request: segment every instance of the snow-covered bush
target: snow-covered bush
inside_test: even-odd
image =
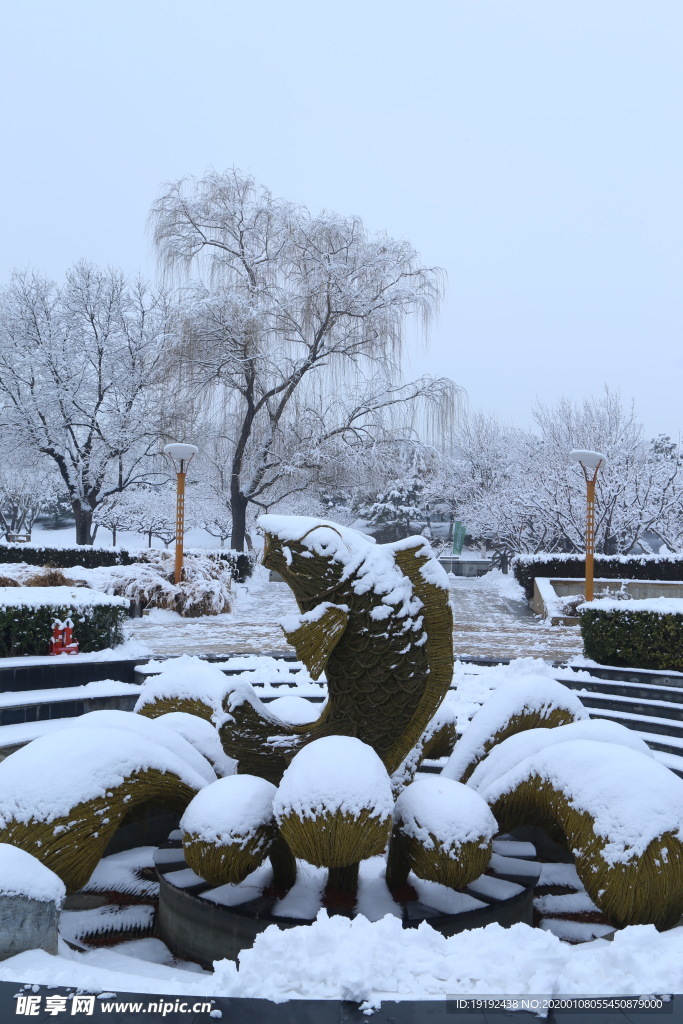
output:
[[[123,641],[122,624],[127,615],[129,603],[126,599],[82,588],[58,586],[54,587],[0,587],[0,658],[21,655],[48,655],[53,621],[71,619],[74,624],[74,637],[79,642],[81,651],[95,651],[113,647]]]
[[[480,791],[504,831],[522,824],[548,823],[563,834],[566,844],[574,853],[577,872],[591,899],[615,927],[651,923],[662,929],[677,924],[683,912],[683,781],[654,759],[619,744],[581,739],[550,745],[530,755]]]
[[[114,578],[114,592],[121,594],[147,608],[158,607],[175,611],[186,617],[221,614],[231,610],[232,569],[229,563],[202,556],[186,556],[183,565],[183,579],[179,585],[174,584],[174,556],[172,552],[151,549],[141,553],[135,564],[118,570]]]
[[[600,579],[621,579],[671,581],[683,580],[683,556],[679,554],[653,555],[618,555],[612,556],[596,554],[594,558],[594,575]],[[585,575],[585,559],[584,555],[542,552],[535,554],[517,554],[512,563],[513,574],[524,589],[528,601],[533,597],[535,577],[582,579]]]
[[[490,859],[493,837],[498,833],[498,824],[486,801],[466,785],[443,777],[429,776],[415,781],[403,791],[396,802],[394,813],[394,824],[387,865],[387,884],[392,890],[406,885],[410,869],[421,878],[458,889],[463,887],[483,873]]]
[[[196,792],[206,786],[206,779],[190,766],[185,758],[126,728],[65,729],[42,736],[0,762],[0,842],[6,842],[30,852],[60,877],[70,892],[77,891],[87,882],[110,840],[126,816],[137,808],[152,803],[184,810]]]
[[[585,656],[603,664],[666,670],[683,671],[683,600],[660,597],[641,600],[617,601],[606,597],[578,607]]]
[[[273,801],[277,788],[265,780],[254,776],[243,774],[220,779],[198,793],[188,806],[181,820],[185,860],[194,871],[212,885],[236,884],[242,881],[264,860],[277,837],[277,828],[273,812]]]
[[[282,834],[293,854],[321,867],[342,868],[357,865],[361,860],[383,852],[389,836],[393,806],[390,779],[380,758],[370,746],[355,738],[344,736],[327,736],[311,742],[296,754],[283,776],[274,801],[274,811]]]
[[[555,727],[588,718],[588,713],[577,696],[567,687],[546,676],[528,674],[504,684],[493,693],[476,713],[458,742],[442,773],[446,778],[466,782],[478,764],[492,748],[513,734],[538,727]]]

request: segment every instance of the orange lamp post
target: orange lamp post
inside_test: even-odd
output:
[[[606,457],[599,452],[582,450],[574,450],[569,453],[572,460],[580,465],[583,471],[587,487],[587,506],[585,543],[586,551],[585,586],[585,602],[593,601],[594,591],[594,553],[595,531],[595,489],[598,471],[606,465]]]
[[[177,475],[176,531],[175,544],[175,572],[174,577],[176,586],[181,582],[182,574],[184,543],[185,501],[185,482],[187,467],[193,456],[197,454],[198,448],[193,445],[179,442],[166,445],[163,450],[172,459]]]

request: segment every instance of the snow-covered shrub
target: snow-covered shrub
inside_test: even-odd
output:
[[[498,833],[498,824],[486,801],[466,785],[443,777],[429,776],[412,782],[399,796],[394,809],[394,823],[387,865],[387,883],[390,889],[396,889],[406,884],[411,869],[421,878],[458,889],[463,887],[483,873],[490,859],[493,837]]]
[[[321,716],[322,704],[292,695],[280,697],[269,702],[267,706],[269,711],[283,721],[291,725],[304,725],[315,721]]]
[[[183,565],[183,579],[179,585],[174,584],[174,556],[172,552],[151,549],[141,553],[135,564],[119,569],[113,577],[114,592],[123,595],[147,608],[157,607],[172,610],[186,617],[221,614],[231,610],[231,588],[233,579],[230,565],[215,559],[197,555],[186,555]]]
[[[382,853],[389,836],[393,806],[390,780],[382,761],[372,748],[356,738],[344,736],[327,736],[311,742],[297,753],[282,777],[274,802],[274,810],[282,835],[294,855],[320,867],[341,868],[357,865],[361,860]]]
[[[585,656],[598,662],[609,665],[683,671],[683,600],[662,597],[642,600],[620,601],[604,598],[579,606],[580,623]]]
[[[60,877],[70,892],[77,891],[86,883],[109,842],[123,820],[132,811],[147,804],[163,805],[182,810],[207,781],[182,757],[126,728],[66,729],[40,737],[0,762],[0,842],[7,842],[32,854]]]
[[[612,556],[596,554],[594,560],[594,575],[600,579],[623,579],[669,581],[683,581],[683,554],[657,555],[618,555]],[[583,578],[585,574],[585,556],[577,554],[549,553],[517,554],[512,563],[512,570],[517,580],[524,589],[528,601],[533,597],[535,577],[560,578]]]
[[[267,856],[278,835],[272,805],[277,787],[263,779],[246,774],[232,776],[218,780],[198,793],[187,807],[180,823],[186,863],[199,875],[212,885],[237,884],[245,879]]]
[[[152,676],[145,682],[135,707],[136,712],[152,719],[173,712],[184,712],[206,720],[219,728],[226,716],[223,707],[223,700],[235,685],[235,681],[226,675],[216,666],[197,657],[186,655],[160,663],[160,673]],[[148,667],[155,667],[153,662]]]
[[[65,621],[68,617],[74,622],[74,637],[79,642],[81,651],[95,651],[113,647],[123,641],[122,625],[127,615],[129,602],[125,599],[82,588],[57,586],[53,587],[0,587],[0,657],[23,655],[48,655],[53,620]]]
[[[87,587],[86,583],[80,580],[75,580],[69,577],[65,576],[61,569],[47,568],[40,572],[30,575],[23,581],[23,585],[29,587],[52,587],[56,586]]]
[[[683,780],[654,759],[619,744],[580,739],[556,744],[535,752],[480,791],[504,830],[523,824],[550,824],[564,835],[565,843],[574,853],[577,872],[591,899],[615,927],[637,924],[655,924],[660,930],[677,924],[683,912]]]
[[[589,718],[588,713],[577,696],[569,688],[546,676],[528,674],[504,684],[495,691],[475,714],[459,740],[442,773],[445,777],[463,782],[467,781],[478,764],[492,748],[515,733],[540,727],[550,728]]]

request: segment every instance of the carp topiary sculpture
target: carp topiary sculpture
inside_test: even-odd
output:
[[[283,620],[284,633],[315,680],[325,671],[328,688],[328,702],[317,721],[297,726],[277,719],[244,690],[227,696],[223,706],[229,717],[220,729],[225,751],[238,761],[238,770],[257,774],[277,784],[290,760],[305,744],[328,735],[354,736],[373,748],[391,775],[420,739],[447,692],[453,673],[452,617],[446,576],[423,536],[383,545],[356,531],[319,519],[265,515],[258,520],[265,541],[263,565],[280,574],[292,590],[301,613]]]

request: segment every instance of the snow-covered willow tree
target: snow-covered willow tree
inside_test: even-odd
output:
[[[9,285],[0,294],[0,394],[3,426],[10,438],[21,438],[23,446],[53,461],[64,483],[75,515],[77,543],[92,544],[93,512],[105,498],[146,477],[148,457],[157,450],[156,405],[167,321],[166,302],[139,281],[129,285],[120,272],[80,262],[68,272],[61,288],[35,273],[15,273]]]
[[[419,406],[425,418],[423,426],[438,419],[442,430],[454,412],[457,389],[449,380],[425,378],[411,384],[400,384],[399,370],[406,320],[412,313],[426,325],[437,306],[443,277],[438,269],[420,266],[417,252],[407,243],[382,235],[370,238],[359,218],[326,213],[314,216],[305,208],[277,198],[247,175],[235,170],[172,182],[151,209],[154,238],[163,267],[170,273],[196,277],[194,286],[187,288],[181,336],[174,353],[180,381],[188,381],[201,392],[202,427],[195,437],[213,436],[218,442],[232,521],[231,547],[243,549],[249,507],[270,507],[275,497],[296,493],[324,464],[332,451],[360,459],[360,449],[379,438],[411,433]]]

